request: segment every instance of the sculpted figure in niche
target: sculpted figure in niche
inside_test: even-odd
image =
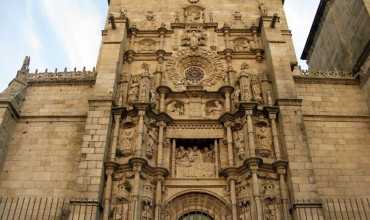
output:
[[[184,114],[184,104],[182,102],[178,101],[175,100],[175,101],[170,102],[167,106],[167,110],[169,114],[172,114],[176,116],[183,116]]]
[[[207,104],[207,114],[213,116],[217,116],[221,114],[224,110],[224,107],[220,100],[214,100],[216,101],[212,101],[208,103]]]
[[[252,75],[248,73],[249,66],[247,63],[243,63],[241,66],[240,76],[244,76],[241,79],[239,83],[240,85],[241,95],[241,99],[244,101],[250,101],[252,97],[251,86],[251,82],[250,75]]]
[[[135,146],[136,138],[136,130],[134,126],[128,126],[124,125],[123,128],[120,129],[119,144],[119,149],[125,151],[123,152],[132,151]]]
[[[275,198],[269,198],[269,197],[264,199],[264,219],[267,220],[275,220],[277,216],[276,217],[277,208],[276,210]]]
[[[139,79],[136,76],[131,79],[131,83],[128,93],[128,102],[133,103],[131,102],[136,102],[138,98],[139,92],[139,87],[140,87],[139,83]]]
[[[243,159],[245,155],[244,145],[244,141],[243,132],[241,131],[235,131],[234,134],[234,143],[237,150],[237,153],[240,159]]]
[[[267,158],[272,156],[272,140],[271,129],[269,126],[268,122],[263,119],[261,121],[256,124],[256,140],[257,144],[256,153],[263,157],[265,157]]]
[[[256,102],[261,103],[263,102],[262,91],[260,81],[258,75],[254,74],[253,73],[251,81],[251,85],[253,96],[253,98]]]
[[[142,218],[140,219],[145,220],[152,220],[153,218],[152,206],[151,202],[145,201],[144,200],[143,205]]]

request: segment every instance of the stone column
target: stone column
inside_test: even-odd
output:
[[[159,129],[158,144],[157,161],[157,166],[162,167],[164,166],[163,155],[163,150],[164,134],[164,130],[166,126],[166,123],[162,121],[158,123],[159,125]]]
[[[106,166],[105,171],[107,179],[106,182],[104,197],[104,207],[103,216],[103,220],[109,220],[109,216],[111,209],[112,191],[112,184],[113,186],[112,177],[114,171],[115,165],[116,164],[110,163],[106,163],[105,166]]]
[[[230,112],[231,110],[231,95],[230,91],[226,91],[225,94],[225,108],[226,112]]]
[[[172,149],[171,153],[172,151],[171,162],[171,176],[174,177],[176,176],[176,140],[174,139],[172,139]]]
[[[115,161],[116,157],[116,151],[119,139],[119,130],[120,126],[121,112],[114,112],[114,125],[113,138],[111,148],[111,152],[110,159],[111,161]]]
[[[227,136],[228,155],[228,160],[229,166],[234,166],[234,158],[233,145],[232,128],[231,130],[232,123],[230,122],[226,122],[225,124]]]
[[[142,185],[141,181],[141,177],[140,177],[142,169],[143,161],[134,161],[132,167],[133,165],[134,179],[133,184],[132,199],[132,203],[131,218],[129,219],[136,220],[140,220],[141,218],[142,207],[141,200]]]
[[[216,177],[219,177],[219,171],[220,167],[219,162],[220,158],[218,157],[220,156],[219,153],[219,143],[218,145],[219,140],[217,139],[215,139],[214,143],[215,159],[215,167]]]
[[[255,151],[255,140],[254,129],[252,115],[253,115],[253,111],[254,110],[250,109],[245,111],[246,115],[247,125],[248,138],[249,154],[250,157],[254,157],[256,156]]]
[[[233,178],[229,178],[230,193],[232,208],[232,220],[238,220],[237,213],[237,208],[236,191],[236,180]]]
[[[252,192],[253,198],[255,202],[256,210],[257,210],[256,217],[257,220],[262,220],[263,214],[263,210],[260,195],[259,183],[258,179],[258,175],[257,175],[259,163],[262,163],[262,161],[258,159],[253,158],[248,161],[247,162],[252,174]]]
[[[161,212],[162,200],[162,189],[163,177],[159,177],[157,178],[156,187],[156,196],[155,213],[155,220],[161,220],[161,215],[160,217]]]
[[[279,161],[281,159],[281,155],[280,150],[279,140],[277,128],[276,123],[276,114],[278,113],[270,113],[269,116],[271,124],[272,134],[273,140],[273,144],[276,157]]]
[[[138,131],[138,135],[137,142],[136,151],[135,155],[138,157],[143,157],[144,155],[142,147],[143,142],[144,124],[144,119],[145,111],[143,110],[139,110],[139,114]]]
[[[168,87],[164,86],[160,86],[157,90],[160,95],[160,104],[159,102],[160,107],[160,109],[159,107],[160,112],[165,112],[166,110],[166,105],[165,101],[166,95],[170,90]]]
[[[290,219],[289,210],[288,205],[289,205],[288,201],[289,197],[287,186],[285,179],[288,163],[285,161],[277,161],[274,165],[276,168],[279,178],[280,194],[282,205],[282,219],[286,220]]]

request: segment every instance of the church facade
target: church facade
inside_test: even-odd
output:
[[[102,34],[102,42],[96,69],[29,72],[30,57],[26,58],[16,77],[0,95],[0,212],[2,216],[37,219],[51,218],[66,219],[175,220],[320,219],[338,219],[334,216],[351,213],[356,219],[369,216],[370,176],[370,120],[366,94],[360,81],[354,74],[343,72],[302,72],[298,67],[281,0],[250,1],[234,0],[148,0],[144,1],[110,0],[107,21]]]

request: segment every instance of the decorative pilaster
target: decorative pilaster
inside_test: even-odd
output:
[[[131,219],[134,220],[140,220],[141,218],[142,207],[141,200],[142,187],[141,174],[143,166],[145,163],[144,159],[138,158],[134,158],[129,161],[132,165],[132,169],[134,173],[133,189],[132,194],[132,203],[131,208],[132,206],[131,215]]]
[[[143,157],[144,155],[143,145],[144,127],[144,121],[145,111],[143,110],[139,110],[138,116],[139,114],[138,129],[138,134],[136,150],[135,155],[138,157]]]
[[[162,197],[162,190],[164,178],[161,176],[159,177],[157,177],[156,184],[156,188],[155,205],[155,220],[161,220],[160,215],[161,215]]]
[[[261,159],[257,158],[251,158],[246,161],[246,162],[248,166],[251,171],[252,177],[252,195],[255,202],[256,209],[255,210],[257,211],[256,216],[257,214],[256,219],[258,220],[262,220],[263,218],[263,211],[260,194],[259,182],[257,173],[258,171],[259,165],[263,162]]]
[[[165,112],[166,105],[165,102],[166,94],[170,92],[170,89],[168,87],[164,86],[160,86],[157,90],[158,94],[159,92],[160,98],[160,102],[159,104],[160,108],[160,112]]]
[[[253,125],[253,118],[252,120],[253,111],[254,110],[250,109],[245,111],[246,115],[247,125],[248,139],[249,153],[250,157],[254,157],[256,156],[255,143],[255,137]]]
[[[162,121],[158,123],[159,128],[158,141],[157,164],[158,167],[162,167],[164,166],[163,155],[163,150],[164,136],[164,132],[166,125],[166,123]]]
[[[274,149],[277,160],[281,160],[282,159],[281,156],[279,140],[277,127],[276,122],[277,115],[278,111],[278,108],[268,107],[267,109],[269,113],[269,120],[270,118],[272,132],[273,142]]]
[[[112,180],[112,176],[117,165],[114,163],[112,163],[108,162],[110,163],[105,163],[105,168],[106,180],[104,198],[104,203],[103,220],[109,220],[109,215],[111,211],[112,192],[112,186],[113,182]]]
[[[277,172],[279,176],[280,192],[281,201],[282,205],[282,219],[286,220],[290,219],[288,204],[289,204],[289,196],[288,191],[287,184],[285,180],[286,175],[287,171],[288,163],[287,161],[278,161],[274,163],[274,165],[276,168]]]
[[[121,118],[121,112],[119,111],[115,112],[113,112],[114,125],[113,138],[111,146],[110,159],[111,161],[115,161],[116,157],[116,152],[119,135],[120,122]]]
[[[228,158],[229,166],[234,166],[235,164],[234,160],[233,143],[232,128],[231,130],[232,124],[231,122],[225,122],[226,131],[227,137],[228,155]]]
[[[236,190],[236,182],[235,178],[231,177],[230,176],[228,183],[229,181],[230,192],[230,196],[232,208],[232,220],[238,220],[237,213],[237,207]]]

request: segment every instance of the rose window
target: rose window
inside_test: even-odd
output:
[[[202,68],[195,66],[191,66],[193,67],[190,67],[185,70],[185,74],[186,80],[192,83],[197,83],[203,79],[205,74]]]

